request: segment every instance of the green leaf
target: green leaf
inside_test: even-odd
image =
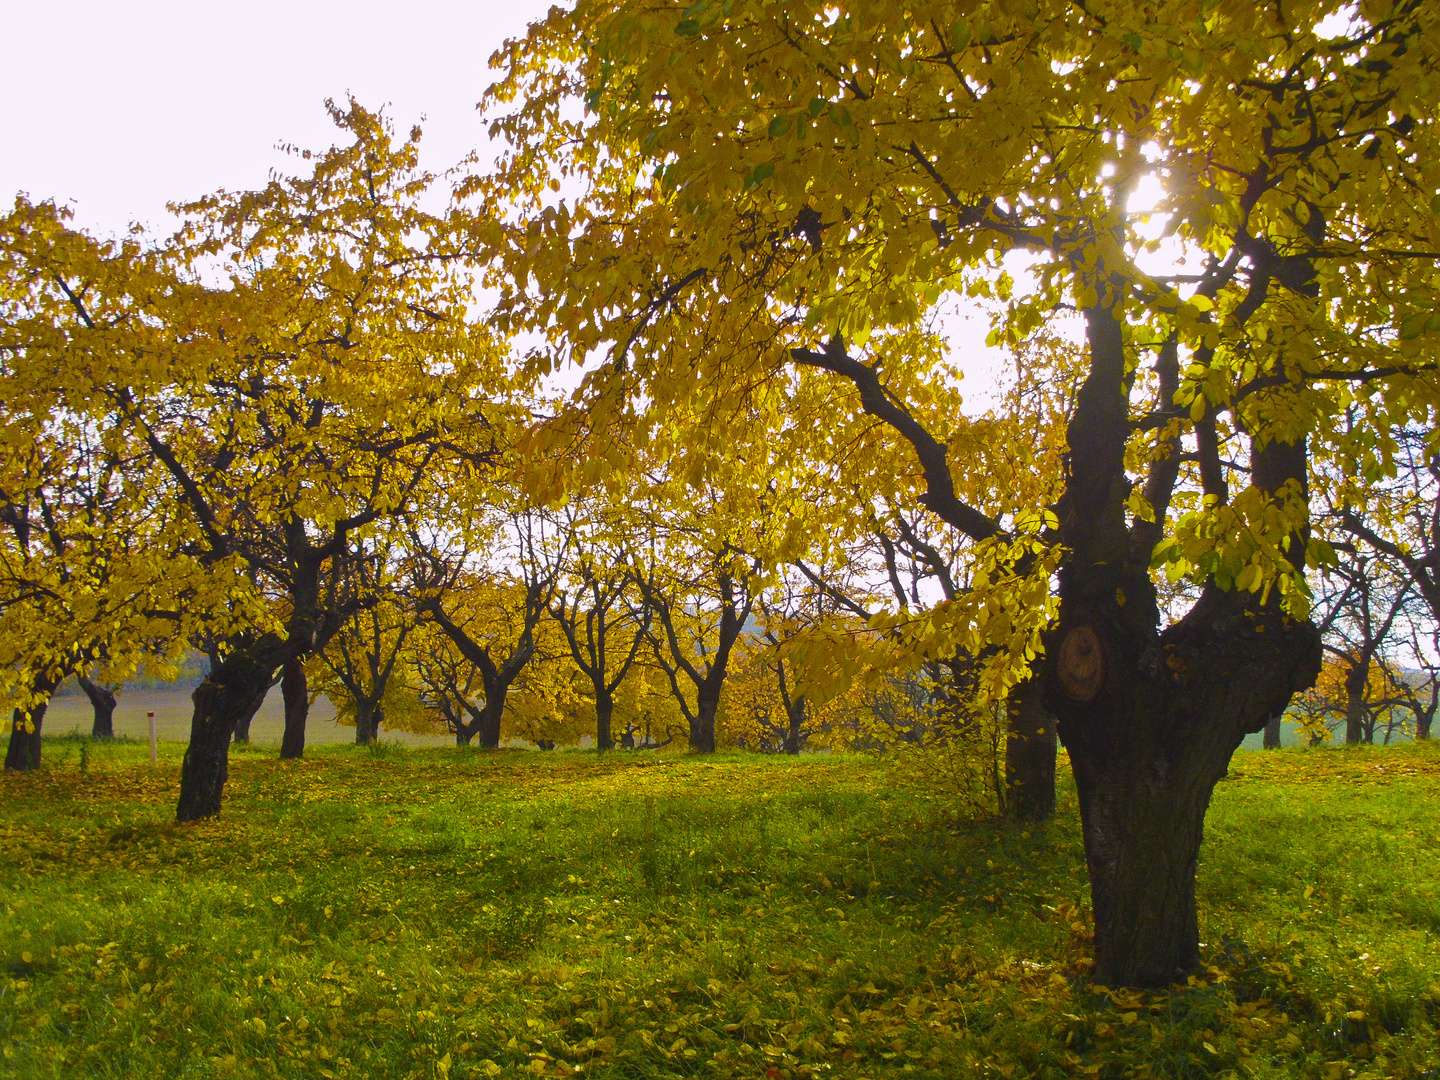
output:
[[[698,36],[702,31],[699,23],[691,19],[684,19],[675,26],[675,34],[683,36]]]
[[[831,106],[829,112],[829,116],[832,122],[838,127],[845,127],[850,125],[852,121],[849,113],[843,106],[837,103]]]
[[[967,48],[971,42],[972,31],[968,20],[962,17],[955,21],[951,29],[951,50],[958,51]]]
[[[759,165],[747,176],[746,181],[747,188],[753,187],[774,175],[775,167],[773,163],[767,162]]]
[[[1401,340],[1408,340],[1416,338],[1425,332],[1430,316],[1430,312],[1416,312],[1404,319],[1400,324],[1399,336]]]
[[[781,116],[776,116],[771,121],[769,125],[768,131],[770,138],[778,138],[783,136],[789,132],[792,127],[792,121],[789,117]]]
[[[812,117],[819,117],[829,105],[827,99],[820,97],[813,97],[810,101],[808,107],[810,113]]]

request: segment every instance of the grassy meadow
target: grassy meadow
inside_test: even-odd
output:
[[[1089,983],[1087,890],[1072,794],[1053,825],[1032,829],[957,821],[951,802],[862,756],[718,757],[324,746],[291,763],[258,746],[235,751],[224,816],[196,826],[171,824],[181,743],[165,743],[156,768],[142,742],[48,739],[41,771],[1,781],[0,893],[8,970],[0,990],[0,1077],[427,1078],[595,1076],[603,1078],[1158,1077],[1440,1077],[1440,747],[1240,753],[1215,796],[1200,873],[1205,970],[1167,993],[1108,992]]]

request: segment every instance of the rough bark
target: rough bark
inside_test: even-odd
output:
[[[366,699],[361,699],[356,701],[356,728],[355,741],[356,745],[368,745],[377,741],[379,728],[383,719],[383,713],[379,702]]]
[[[508,687],[497,692],[494,699],[487,693],[486,702],[477,720],[477,733],[481,747],[485,749],[496,749],[500,746],[501,724]]]
[[[806,700],[801,697],[791,701],[786,702],[787,728],[782,747],[784,753],[788,755],[799,755],[804,741],[803,727],[806,717]]]
[[[1264,729],[1263,748],[1267,750],[1281,748],[1281,730],[1282,714],[1275,714],[1267,720]]]
[[[615,744],[612,732],[612,724],[614,705],[614,700],[612,695],[608,693],[601,693],[596,695],[596,746],[599,751],[607,751],[613,749]]]
[[[76,680],[92,704],[93,718],[91,739],[108,739],[114,738],[113,714],[117,706],[117,696],[114,688],[96,683],[84,675],[79,675]]]
[[[298,759],[304,756],[309,703],[308,685],[303,662],[299,657],[293,657],[284,664],[281,685],[284,708],[284,730],[280,753],[281,759]]]
[[[706,679],[697,689],[697,708],[689,726],[688,746],[691,750],[698,753],[714,753],[716,749],[716,720],[722,683],[720,679]]]
[[[234,650],[224,657],[192,694],[194,708],[190,741],[182,764],[181,791],[177,809],[177,821],[186,822],[219,815],[228,770],[228,750],[237,725],[256,714],[270,687],[273,674],[285,658],[283,645],[271,634],[258,643]]]
[[[1320,668],[1319,631],[1282,614],[1276,589],[1266,597],[1206,585],[1198,602],[1181,620],[1158,633],[1159,611],[1145,544],[1133,545],[1124,508],[1131,487],[1124,468],[1128,424],[1122,326],[1112,310],[1100,307],[1086,311],[1092,363],[1067,432],[1069,448],[1065,494],[1057,508],[1066,552],[1059,573],[1060,616],[1046,643],[1045,689],[1075,775],[1092,896],[1097,979],[1108,985],[1164,986],[1187,975],[1200,959],[1194,875],[1210,795],[1243,737],[1283,710],[1293,694],[1312,684]],[[1305,446],[1271,439],[1251,445],[1252,481],[1262,491],[1277,495],[1292,481],[1304,488],[1308,474]],[[1304,552],[1305,535],[1291,537],[1290,551]]]
[[[1044,705],[1042,685],[1038,679],[1031,678],[1013,688],[1007,700],[1006,767],[1006,811],[1012,820],[1025,822],[1042,821],[1053,817],[1055,809],[1055,769],[1057,753],[1056,719]]]
[[[15,709],[12,718],[12,727],[5,760],[5,770],[10,771],[31,771],[41,764],[41,731],[48,702],[42,702],[27,710]]]
[[[1123,636],[1111,633],[1103,638],[1108,671],[1100,691],[1086,703],[1059,692],[1060,731],[1071,757],[1079,798],[1094,909],[1097,976],[1107,984],[1158,986],[1185,976],[1198,961],[1198,925],[1195,906],[1195,870],[1210,794],[1245,734],[1258,729],[1319,671],[1319,641],[1313,627],[1290,620],[1269,608],[1248,609],[1241,598],[1211,590],[1199,606],[1201,618],[1188,618],[1164,634],[1152,647],[1130,654]]]

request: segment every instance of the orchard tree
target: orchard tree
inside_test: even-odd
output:
[[[395,679],[398,663],[406,651],[406,643],[416,625],[416,615],[402,599],[397,583],[393,547],[386,542],[360,541],[361,556],[351,562],[351,578],[345,588],[368,601],[337,630],[323,650],[316,653],[317,688],[335,702],[340,716],[354,721],[356,745],[369,745],[377,740],[386,701],[404,681]]]
[[[95,707],[94,737],[111,737],[116,697],[108,682],[121,680],[146,660],[172,652],[225,582],[167,541],[175,515],[146,473],[146,450],[111,412],[98,416],[67,411],[59,382],[42,360],[61,344],[53,287],[35,254],[53,245],[68,257],[89,248],[83,240],[66,233],[56,210],[20,202],[0,224],[0,448],[0,700],[13,708],[5,768],[24,771],[40,765],[42,723],[50,696],[67,676],[75,675]],[[135,314],[122,304],[105,311],[104,318],[129,319]]]
[[[590,686],[596,721],[596,749],[603,751],[614,749],[613,721],[616,690],[628,675],[648,637],[653,611],[638,599],[639,590],[624,549],[624,526],[617,521],[624,512],[588,511],[582,503],[573,508],[563,525],[569,537],[569,555],[562,565],[550,612],[563,635],[572,660]]]
[[[1327,571],[1319,600],[1323,648],[1343,672],[1344,700],[1344,736],[1346,744],[1373,743],[1376,724],[1376,709],[1385,707],[1383,660],[1395,644],[1392,633],[1397,620],[1411,600],[1411,583],[1395,566],[1365,550],[1345,545],[1337,553],[1337,563]]]
[[[1054,564],[1059,613],[1044,638],[1043,688],[1075,772],[1093,900],[1097,977],[1110,984],[1164,985],[1192,970],[1200,957],[1194,875],[1209,797],[1240,741],[1313,681],[1321,663],[1304,570],[1328,552],[1308,541],[1311,462],[1357,455],[1399,423],[1429,423],[1440,395],[1435,376],[1437,214],[1437,6],[1417,0],[1313,0],[1281,6],[1222,0],[908,4],[625,3],[595,0],[552,15],[496,56],[504,76],[489,100],[514,151],[476,190],[518,205],[522,222],[496,251],[503,325],[542,330],[555,360],[588,363],[582,413],[550,427],[550,447],[579,455],[577,478],[612,467],[610,440],[576,436],[616,428],[645,431],[672,401],[712,420],[702,439],[758,410],[775,431],[795,422],[774,390],[799,365],[846,389],[845,407],[899,433],[924,479],[924,506],[975,542],[977,589],[931,615],[916,648],[979,636],[1024,665]],[[963,292],[1004,301],[991,341],[1012,347],[1060,310],[1077,313],[1084,332],[1084,374],[1065,428],[1067,459],[1053,513],[998,518],[981,507],[956,417],[935,415],[929,356],[914,351],[915,329],[936,304]],[[1192,583],[1199,597],[1162,626],[1159,571]],[[1028,260],[1029,285],[1013,289],[1002,260],[1018,251]],[[1359,401],[1360,427],[1334,423]],[[1021,676],[996,673],[996,694]]]
[[[183,228],[172,241],[105,245],[70,231],[54,208],[29,208],[19,236],[40,312],[21,353],[32,378],[42,371],[53,375],[62,413],[113,424],[150,455],[149,489],[169,508],[170,534],[150,549],[160,565],[176,549],[202,564],[232,606],[214,633],[227,644],[221,660],[196,690],[190,742],[183,765],[177,817],[183,822],[219,813],[234,725],[263,699],[277,671],[318,650],[370,599],[344,589],[365,533],[403,514],[424,484],[444,484],[448,471],[484,471],[498,454],[497,437],[514,374],[488,330],[471,322],[472,280],[460,263],[447,220],[421,208],[433,179],[418,170],[418,128],[397,142],[386,119],[353,103],[330,111],[348,142],[311,158],[309,175],[277,177],[261,192],[221,193],[182,208]]]
[[[522,505],[517,508],[493,508],[486,516],[488,531],[473,521],[468,527],[472,536],[485,536],[483,552],[455,546],[438,533],[425,540],[414,533],[417,568],[414,603],[424,618],[444,634],[479,676],[483,703],[478,710],[469,707],[469,677],[464,694],[433,697],[455,732],[458,746],[467,746],[477,735],[484,749],[499,747],[508,693],[537,654],[563,557],[551,549],[560,541],[544,514]],[[426,679],[433,695],[441,685]]]

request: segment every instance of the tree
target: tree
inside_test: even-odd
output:
[[[105,416],[148,452],[154,489],[173,512],[172,532],[151,553],[162,567],[169,551],[184,551],[206,568],[221,603],[212,628],[227,650],[198,689],[176,816],[183,822],[219,813],[232,733],[289,661],[315,653],[369,598],[341,592],[366,531],[399,517],[424,483],[442,483],[445,467],[482,472],[497,458],[496,432],[514,376],[488,331],[469,320],[472,287],[445,219],[420,209],[433,178],[417,170],[419,129],[397,145],[387,121],[353,103],[330,113],[351,142],[315,156],[310,176],[275,178],[263,191],[213,196],[183,208],[183,228],[170,244],[103,245],[68,230],[52,207],[27,210],[24,257],[52,332],[27,339],[22,355],[29,371],[58,373],[58,407],[98,425]]]
[[[474,186],[522,207],[524,221],[502,251],[508,324],[544,331],[556,358],[605,358],[587,372],[584,416],[553,426],[553,448],[572,451],[577,431],[650,424],[650,402],[709,400],[714,424],[739,416],[741,400],[767,412],[774,430],[790,422],[773,390],[794,364],[852,387],[851,408],[900,433],[920,467],[926,507],[972,540],[990,572],[948,630],[962,639],[978,624],[1021,658],[1031,648],[1024,618],[1050,590],[1042,552],[1058,551],[1058,617],[1045,636],[1044,691],[1076,774],[1095,919],[1096,975],[1106,983],[1162,985],[1194,968],[1200,952],[1194,874],[1209,797],[1239,743],[1315,679],[1321,660],[1304,571],[1327,552],[1309,539],[1310,462],[1361,453],[1383,420],[1435,427],[1434,365],[1435,151],[1436,6],[1419,2],[1266,6],[1223,0],[1197,12],[1190,2],[1084,5],[1042,0],[1032,4],[799,6],[584,3],[552,15],[496,58],[508,70],[490,101],[521,103],[496,126],[515,148],[497,176]],[[1077,312],[1084,329],[1084,376],[1066,427],[1068,458],[1053,515],[998,521],[966,497],[973,484],[948,417],[931,415],[913,331],[926,311],[955,291],[987,292],[1006,302],[991,339],[1012,346],[1059,309]],[[1155,569],[1193,582],[1199,598],[1163,628]],[[1000,259],[1028,252],[1031,288],[1013,291]],[[1144,177],[1158,180],[1154,219],[1128,208]],[[548,183],[579,172],[585,193],[555,202]],[[1363,398],[1368,422],[1349,430],[1330,421]],[[1148,258],[1163,241],[1188,261],[1173,271]],[[599,461],[604,442],[577,453]]]
[[[559,561],[544,552],[549,541],[544,517],[528,508],[499,512],[485,560],[473,563],[467,549],[444,553],[439,539],[417,544],[424,566],[416,586],[416,606],[451,641],[460,654],[479,673],[484,703],[477,711],[468,707],[468,678],[464,695],[435,696],[462,747],[478,735],[483,749],[498,748],[508,693],[538,652],[538,629],[547,616],[556,585]],[[442,685],[428,680],[432,692]],[[462,719],[461,711],[470,713],[471,720]]]
[[[115,414],[87,415],[67,411],[56,379],[39,360],[63,343],[63,327],[34,251],[55,247],[71,253],[85,246],[63,232],[53,208],[33,207],[22,200],[0,223],[0,309],[4,315],[0,352],[0,623],[0,699],[13,709],[5,768],[23,770],[40,765],[42,724],[50,695],[68,675],[78,675],[95,708],[95,734],[106,738],[113,730],[114,691],[84,677],[97,663],[106,668],[106,678],[122,678],[149,656],[168,653],[182,641],[188,625],[203,612],[208,591],[201,567],[183,553],[158,559],[156,548],[173,522],[144,472],[145,448],[123,430]],[[106,313],[123,319],[124,310]]]
[[[572,552],[550,606],[550,613],[560,628],[575,665],[590,683],[596,718],[596,749],[603,751],[614,749],[612,726],[617,688],[626,678],[648,636],[652,612],[648,605],[635,605],[631,600],[636,587],[623,551],[606,542],[604,521],[583,521],[573,514],[564,525],[571,538]]]
[[[393,594],[392,567],[387,565],[390,553],[384,545],[376,545],[365,557],[354,562],[354,590],[375,600],[354,614],[331,638],[325,649],[317,653],[317,665],[324,673],[319,687],[338,705],[340,714],[354,719],[356,745],[367,745],[376,741],[398,662],[405,652],[406,642],[415,627],[415,617]],[[291,694],[298,696],[299,689],[292,689]]]
[[[756,599],[749,581],[752,560],[723,541],[715,551],[684,552],[677,546],[669,546],[661,558],[671,569],[662,580],[653,569],[637,571],[633,578],[658,626],[649,637],[655,664],[663,671],[688,727],[688,746],[697,753],[713,753],[716,749],[716,717],[731,657]],[[692,573],[675,572],[689,563]]]
[[[1377,685],[1383,687],[1386,681],[1380,663],[1387,646],[1392,646],[1392,628],[1409,600],[1410,583],[1385,562],[1353,547],[1341,550],[1336,565],[1326,574],[1328,588],[1322,595],[1322,602],[1327,609],[1321,621],[1323,647],[1343,669],[1345,742],[1350,745],[1373,742],[1377,718],[1375,709],[1386,694],[1376,695]]]
[[[113,715],[118,702],[117,695],[119,685],[108,685],[103,682],[97,683],[84,674],[77,675],[77,683],[91,703],[94,714],[91,737],[95,739],[110,739],[114,738]]]

